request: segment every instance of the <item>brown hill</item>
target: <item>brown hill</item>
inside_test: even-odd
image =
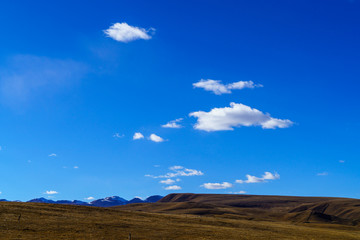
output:
[[[276,220],[278,215],[276,211],[284,211],[289,203],[281,197],[269,197],[269,201],[254,201],[244,202],[244,196],[222,195],[205,195],[189,196],[193,200],[179,203],[179,199],[187,198],[183,195],[172,197],[170,202],[164,202],[169,196],[158,203],[150,204],[133,204],[132,209],[166,212],[162,213],[141,212],[124,210],[126,208],[105,208],[55,204],[33,203],[0,202],[0,239],[97,239],[128,239],[130,232],[133,239],[205,239],[209,240],[232,239],[250,240],[255,239],[273,240],[282,239],[302,239],[351,240],[360,239],[360,228],[356,226],[330,224],[323,221],[321,224],[315,223],[292,222],[287,220]],[[357,216],[355,212],[343,212],[337,208],[343,207],[342,200],[347,201],[351,199],[340,199],[339,206],[333,204],[332,199],[324,199],[331,202],[328,206],[323,206],[321,201],[317,202],[306,200],[300,207],[292,197],[288,213],[294,219],[298,218],[298,214],[307,211],[327,212],[331,210],[339,215],[350,216]],[[203,215],[176,214],[189,212],[197,213]],[[255,198],[261,199],[261,196],[251,196]],[[313,214],[315,220],[319,215]],[[291,204],[298,205],[295,209]],[[270,208],[272,213],[267,212]]]
[[[360,200],[347,198],[313,197],[272,196],[248,195],[216,194],[195,194],[186,193],[182,194],[171,194],[152,204],[132,204],[120,208],[122,209],[151,212],[181,214],[210,215],[220,215],[233,218],[240,218],[258,220],[288,221],[302,223],[312,223],[316,222],[321,223],[333,223],[357,226],[360,226]]]

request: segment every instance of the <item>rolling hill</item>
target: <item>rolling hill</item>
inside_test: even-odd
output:
[[[215,240],[224,239],[240,239],[253,240],[262,239],[266,240],[291,239],[297,240],[302,239],[351,240],[360,239],[359,213],[360,199],[336,198],[271,196],[213,194],[171,194],[154,203],[131,203],[126,205],[111,207],[100,207],[64,204],[28,202],[0,202],[0,239],[125,239],[129,239],[129,233],[135,239],[174,239],[183,240],[194,239],[198,240],[203,239]]]
[[[122,209],[162,213],[184,214],[205,215],[212,216],[219,215],[236,218],[263,220],[289,221],[299,223],[319,222],[320,223],[333,223],[356,226],[360,226],[360,200],[347,198],[313,197],[270,196],[250,195],[213,194],[171,194],[152,204],[131,204],[120,208]]]

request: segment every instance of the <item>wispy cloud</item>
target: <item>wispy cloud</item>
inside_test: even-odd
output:
[[[247,180],[236,180],[236,183],[241,183],[239,184],[248,183],[260,183],[267,182],[267,180],[273,180],[280,179],[280,175],[277,173],[265,172],[263,176],[262,174],[262,177],[258,177],[247,174],[246,176]]]
[[[265,114],[257,109],[244,105],[245,104],[231,102],[230,107],[218,108],[214,108],[209,112],[199,111],[190,113],[189,116],[197,118],[197,122],[194,126],[195,129],[211,132],[212,131],[234,130],[234,127],[248,126],[260,126],[264,129],[286,128],[291,126],[293,122],[287,119],[280,119],[271,117],[268,113]]]
[[[87,66],[82,63],[71,60],[66,60],[28,55],[16,55],[9,59],[7,63],[0,70],[0,100],[5,104],[11,106],[21,106],[29,103],[32,99],[41,98],[52,95],[60,91],[75,85],[86,74],[88,70]]]
[[[170,121],[167,123],[161,126],[164,128],[179,128],[183,127],[179,124],[177,124],[183,120],[183,118],[178,118],[180,119],[177,119]]]
[[[345,161],[343,160],[339,160],[339,163],[345,163]]]
[[[79,169],[79,167],[77,166],[72,167],[75,169]]]
[[[320,172],[322,173],[317,173],[317,176],[327,176],[328,174],[328,172]]]
[[[244,191],[239,191],[237,192],[230,192],[228,193],[235,194],[245,194],[248,192]]]
[[[222,183],[204,183],[204,184],[200,186],[203,187],[207,189],[225,189],[233,187],[233,184],[232,184],[228,182],[224,182]]]
[[[154,142],[164,142],[165,140],[161,137],[155,134],[151,134],[149,138],[149,140],[153,141]]]
[[[161,180],[160,183],[167,184],[169,185],[175,183],[175,180],[169,179],[165,179],[167,180]]]
[[[170,170],[175,170],[173,171],[177,170],[184,169],[184,167],[179,165],[177,165],[169,167]]]
[[[58,155],[54,153],[52,153],[47,156],[52,157],[56,157]]]
[[[177,185],[174,185],[166,187],[163,189],[168,190],[179,190],[183,189],[179,186]]]
[[[150,34],[148,33],[152,33],[156,30],[154,28],[146,29],[134,26],[128,25],[128,24],[124,22],[122,23],[116,23],[109,27],[109,29],[104,30],[104,33],[109,37],[117,41],[121,42],[125,42],[125,43],[140,39],[148,40],[152,38]]]
[[[88,201],[93,200],[95,199],[95,198],[90,196],[90,197],[85,198],[85,200],[90,200]]]
[[[153,176],[155,175],[145,175],[146,177],[159,178],[169,178],[182,177],[197,176],[201,176],[205,174],[203,172],[198,170],[185,168],[182,166],[173,166],[169,168],[172,172],[167,173],[163,175]]]
[[[116,133],[112,136],[117,139],[119,138],[123,138],[125,135],[124,134]]]
[[[139,132],[136,132],[133,136],[133,140],[137,140],[142,139],[144,138],[143,134]]]
[[[58,192],[53,190],[49,190],[45,192],[45,194],[50,195],[58,194]]]
[[[228,84],[222,84],[221,80],[203,79],[202,78],[199,82],[193,83],[193,87],[196,88],[202,88],[207,91],[210,91],[217,95],[227,94],[231,94],[231,90],[237,89],[252,88],[259,87],[263,87],[263,85],[259,84],[254,84],[254,82],[252,81],[241,81],[235,82]]]

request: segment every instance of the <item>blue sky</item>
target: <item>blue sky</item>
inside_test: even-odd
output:
[[[356,0],[303,1],[252,1],[91,1],[84,3],[63,0],[59,1],[1,1],[0,6],[0,170],[0,198],[26,200],[37,197],[47,197],[55,199],[84,199],[118,195],[128,199],[136,196],[145,197],[156,194],[165,195],[173,192],[266,194],[275,195],[332,196],[360,198],[359,126],[360,24],[360,2]]]

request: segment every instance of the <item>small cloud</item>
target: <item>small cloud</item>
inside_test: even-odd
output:
[[[169,185],[175,183],[175,180],[169,179],[165,179],[167,180],[162,180],[159,182],[165,184]]]
[[[173,170],[177,170],[185,168],[183,166],[175,165],[176,166],[172,166],[168,169]]]
[[[163,128],[180,128],[183,127],[179,124],[177,124],[183,120],[183,118],[178,118],[180,119],[173,120],[169,122],[166,124],[162,125]]]
[[[53,190],[49,190],[45,192],[45,194],[50,195],[58,194],[58,192]]]
[[[200,111],[190,113],[189,116],[197,118],[197,122],[194,126],[194,129],[202,130],[208,132],[217,131],[234,130],[234,127],[241,127],[260,126],[264,129],[287,128],[291,126],[293,122],[287,119],[280,119],[271,117],[269,113],[264,113],[254,108],[252,108],[243,104],[231,102],[229,107],[218,108],[214,108],[208,112]]]
[[[265,180],[273,180],[281,178],[279,177],[281,176],[277,173],[272,174],[271,172],[265,172],[265,174],[261,177]]]
[[[159,165],[154,165],[154,167],[158,168],[159,167],[161,166]]]
[[[161,142],[165,141],[163,138],[155,134],[151,134],[149,138],[151,141],[156,142]]]
[[[339,160],[339,163],[345,163],[345,161],[343,160]]]
[[[133,140],[143,139],[144,137],[142,133],[138,132],[136,132],[133,136]]]
[[[119,138],[123,138],[125,135],[124,134],[116,133],[112,136],[117,139]]]
[[[147,174],[146,177],[157,178],[169,178],[194,176],[201,176],[205,174],[203,172],[198,170],[185,168],[181,166],[173,166],[169,168],[172,172],[167,173],[164,175],[155,176]]]
[[[224,85],[225,84],[222,84],[220,80],[205,79],[201,79],[198,83],[193,83],[193,87],[196,88],[202,88],[206,91],[210,91],[217,95],[228,94],[232,93],[231,90],[236,89],[252,88],[259,87],[263,87],[263,85],[259,84],[254,84],[254,82],[252,81],[240,81]]]
[[[244,191],[240,191],[236,192],[233,192],[233,194],[246,194],[248,192]]]
[[[52,157],[56,157],[58,155],[54,153],[52,153],[47,156]]]
[[[181,190],[182,188],[180,186],[176,185],[172,185],[172,186],[165,187],[165,190]]]
[[[1,190],[0,193],[1,194],[2,194]]]
[[[317,176],[327,176],[328,174],[328,172],[324,172],[320,173],[317,173]]]
[[[259,183],[268,182],[265,180],[273,180],[280,179],[280,175],[277,173],[271,174],[273,173],[267,172],[266,171],[262,177],[258,177],[247,174],[247,176],[246,174],[247,180],[236,180],[236,183],[241,183],[239,184],[248,183]]]
[[[85,198],[85,200],[94,200],[95,198],[90,196],[90,197]]]
[[[77,166],[72,167],[75,169],[79,169],[79,167]]]
[[[124,22],[122,23],[116,23],[109,27],[109,29],[104,30],[104,33],[109,37],[117,41],[121,42],[125,42],[125,43],[140,39],[148,40],[152,38],[149,34],[149,32],[154,32],[155,30],[154,28],[146,29],[128,25],[128,24]]]
[[[233,187],[233,184],[232,184],[228,182],[224,182],[222,183],[204,183],[204,184],[200,186],[203,187],[207,189],[225,189]]]

